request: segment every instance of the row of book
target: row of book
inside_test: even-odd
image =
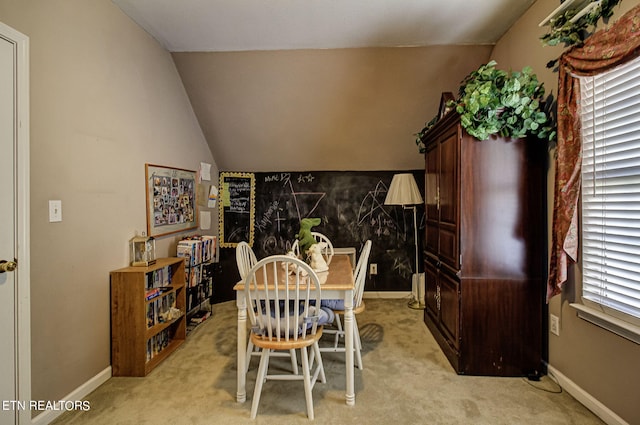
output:
[[[209,262],[215,258],[217,247],[217,237],[205,235],[204,236],[196,235],[192,235],[184,238],[177,243],[177,256],[185,258],[185,266],[190,267],[204,263]]]
[[[147,340],[146,355],[146,360],[149,361],[160,352],[170,344],[171,338],[170,328],[167,328]]]
[[[171,266],[167,266],[160,269],[147,273],[146,276],[147,281],[146,284],[146,290],[167,286],[171,285],[172,273]]]
[[[165,321],[169,321],[170,309],[176,307],[176,296],[175,292],[171,292],[164,296],[160,297],[147,304],[147,328],[150,328],[160,323],[164,323]]]
[[[213,289],[212,280],[208,280],[208,281],[201,285],[192,288],[188,288],[187,293],[187,311],[191,311],[195,309],[201,305],[205,300],[213,295]]]
[[[192,288],[198,286],[202,282],[203,278],[203,265],[199,264],[191,267],[187,270],[187,287]]]

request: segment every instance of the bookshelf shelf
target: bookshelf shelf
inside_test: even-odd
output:
[[[160,323],[151,327],[147,329],[146,334],[146,339],[148,339],[152,337],[165,329],[169,328],[171,326],[176,322],[179,320],[183,320],[184,314],[185,313],[181,314],[179,318],[174,319],[168,322]]]
[[[145,376],[181,345],[186,337],[186,306],[185,267],[183,258],[172,257],[158,259],[155,264],[147,267],[127,267],[110,272],[111,288],[111,336],[112,340],[111,359],[113,376]],[[156,288],[163,289],[151,299],[147,299],[149,292]]]
[[[167,347],[160,352],[149,361],[145,365],[145,376],[149,373],[164,360],[184,342],[184,338],[183,340],[172,340]]]

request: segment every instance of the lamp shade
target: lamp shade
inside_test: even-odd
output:
[[[407,173],[394,175],[384,203],[387,205],[414,205],[421,204],[423,201],[422,197],[418,188],[413,174]]]

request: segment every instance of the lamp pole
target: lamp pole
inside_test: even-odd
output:
[[[417,217],[417,207],[414,205],[410,207],[404,206],[405,209],[412,209],[413,211],[414,236],[415,252],[415,271],[416,275],[419,271],[419,267],[418,265],[419,261],[418,248],[417,240],[418,240]]]
[[[412,277],[412,285],[415,289],[416,295],[417,293],[416,299],[412,300],[409,304],[409,308],[420,309],[425,309],[424,303],[421,297],[424,296],[422,288],[422,282],[421,277],[419,273],[419,262],[418,239],[417,214],[417,205],[410,206],[412,207],[402,206],[406,209],[409,208],[413,209],[414,233],[415,255],[415,272]]]

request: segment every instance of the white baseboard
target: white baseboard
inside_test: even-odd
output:
[[[610,425],[629,425],[629,424],[591,395],[584,390],[571,380],[556,369],[550,365],[548,365],[548,373],[556,379],[559,385],[578,401],[590,410],[607,424]]]
[[[61,401],[79,401],[84,399],[89,394],[112,377],[112,368],[109,366],[79,387],[60,400]],[[32,424],[43,425],[49,424],[59,416],[65,412],[64,410],[48,410],[42,412],[32,419]]]
[[[363,298],[368,299],[398,299],[405,298],[410,299],[412,294],[411,292],[391,291],[365,291],[363,294]]]

